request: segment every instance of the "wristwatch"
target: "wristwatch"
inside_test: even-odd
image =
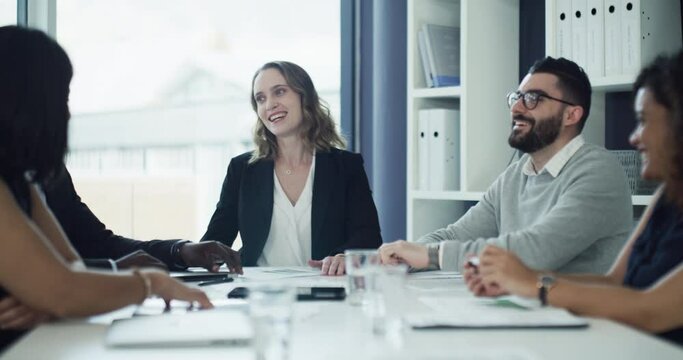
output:
[[[555,286],[556,280],[554,276],[550,274],[542,274],[538,276],[537,286],[538,290],[538,297],[540,301],[542,306],[547,306],[548,302],[547,299],[549,291]]]
[[[430,244],[427,249],[428,249],[428,264],[429,268],[431,268],[440,269],[439,262],[439,258],[440,244],[438,243],[436,244]]]

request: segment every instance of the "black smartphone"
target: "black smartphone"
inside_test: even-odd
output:
[[[297,301],[331,300],[344,300],[346,295],[344,287],[298,287],[297,290]]]
[[[222,272],[218,272],[214,273],[205,271],[188,271],[184,272],[171,272],[170,276],[178,280],[185,282],[201,282],[205,281],[218,280],[228,278],[235,278],[238,276],[236,273]]]
[[[334,300],[344,300],[346,295],[344,287],[297,287],[297,301]],[[248,297],[248,288],[244,287],[237,287],[228,293],[226,297],[233,299],[240,299]]]
[[[227,297],[231,299],[243,299],[248,297],[248,288],[244,287],[236,287],[227,294]]]

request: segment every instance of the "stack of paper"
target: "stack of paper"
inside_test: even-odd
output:
[[[419,279],[421,280],[444,279],[458,279],[462,278],[462,274],[458,272],[454,271],[449,271],[437,270],[435,271],[423,271],[411,273],[407,276],[411,280],[415,280]]]
[[[509,301],[501,302],[494,300],[485,300],[470,298],[426,297],[419,300],[437,311],[426,314],[413,314],[405,317],[406,322],[415,329],[454,328],[490,328],[494,329],[509,328],[583,328],[588,326],[588,322],[584,319],[573,315],[563,309],[548,307],[538,307],[526,308],[515,304],[511,307]]]

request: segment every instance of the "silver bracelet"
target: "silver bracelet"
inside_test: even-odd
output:
[[[140,302],[140,303],[144,302],[144,300],[152,296],[152,292],[151,279],[147,276],[145,274],[141,273],[139,269],[135,269],[132,273],[141,279],[143,283],[145,292],[145,296]]]

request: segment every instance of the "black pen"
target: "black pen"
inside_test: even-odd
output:
[[[232,277],[226,276],[224,277],[212,280],[204,281],[198,283],[198,286],[204,286],[222,283],[231,282],[234,280]]]

